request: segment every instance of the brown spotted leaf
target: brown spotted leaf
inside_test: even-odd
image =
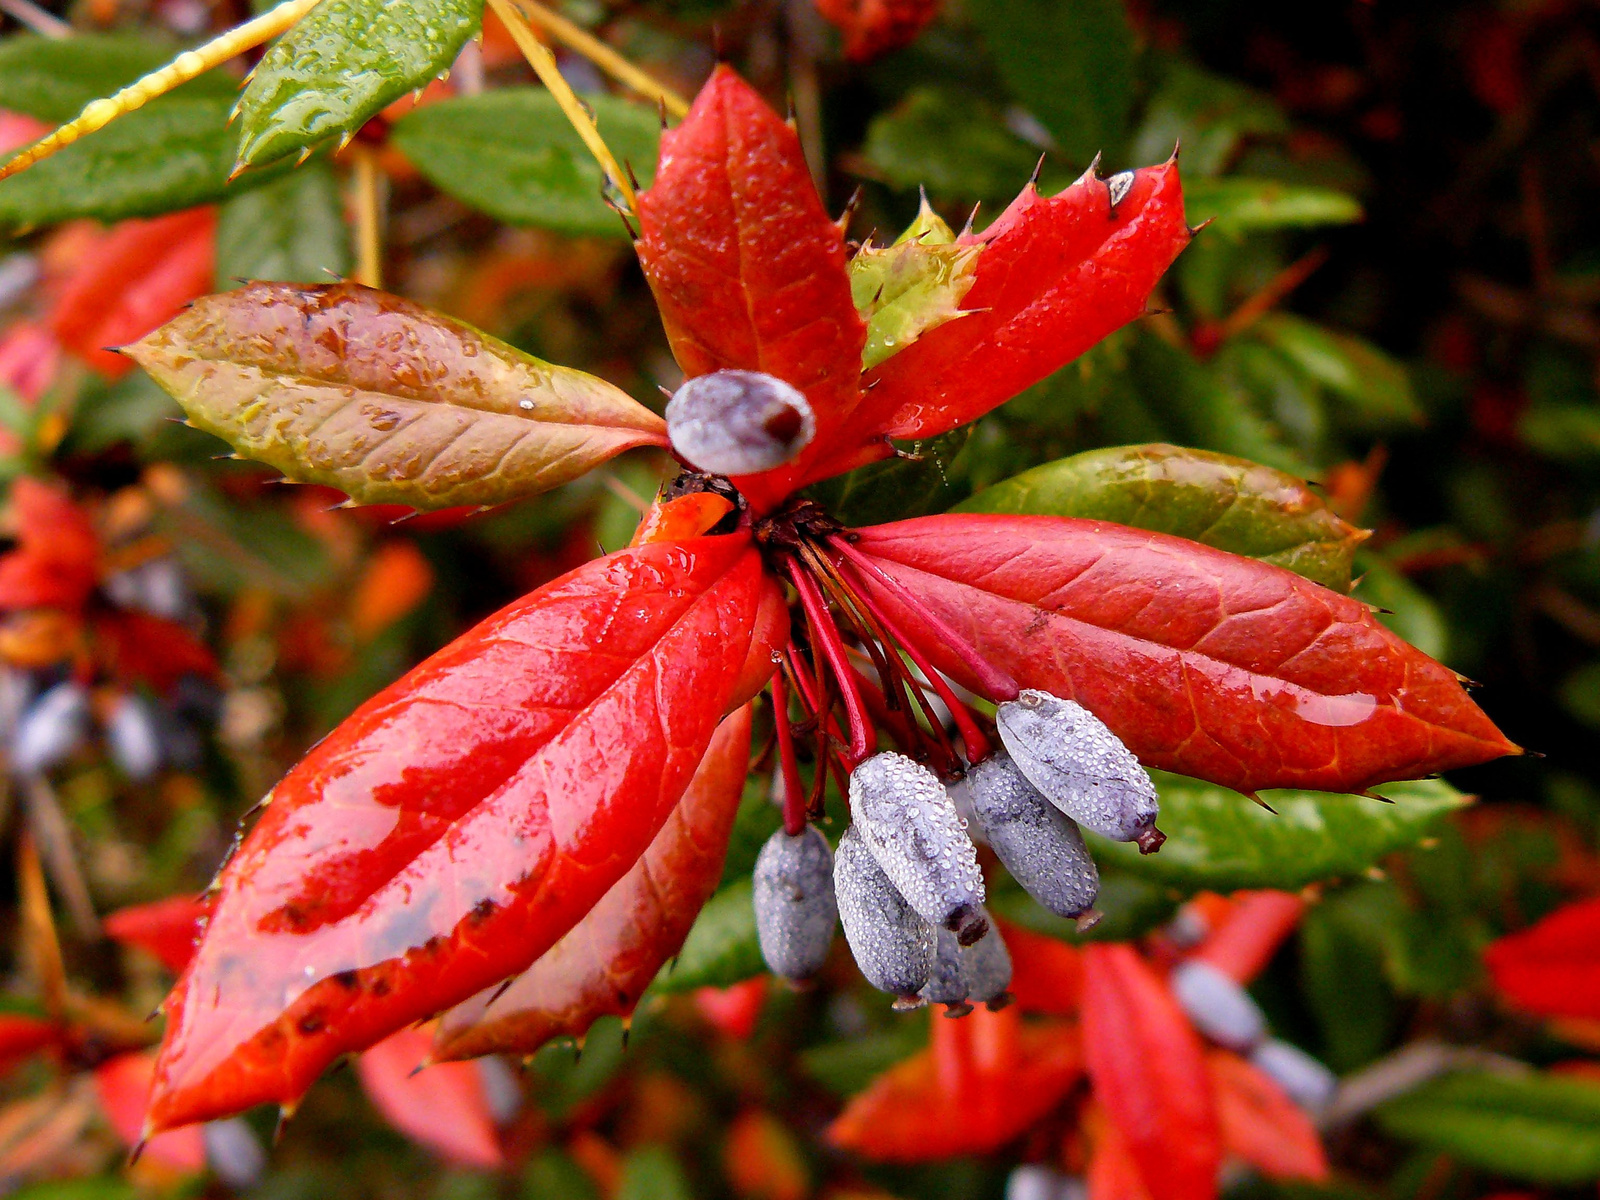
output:
[[[350,283],[317,286],[261,282],[203,299],[125,351],[183,406],[193,424],[230,442],[241,455],[268,463],[295,481],[330,485],[362,504],[393,503],[429,510],[461,505],[495,505],[561,485],[632,446],[666,444],[662,419],[598,377],[540,361],[479,331],[401,298]]]

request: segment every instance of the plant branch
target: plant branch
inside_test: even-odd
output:
[[[633,91],[661,105],[673,117],[680,120],[688,114],[689,103],[676,92],[658,81],[583,28],[535,0],[514,0],[517,9],[533,23]]]
[[[357,228],[357,260],[355,275],[356,281],[370,288],[382,288],[380,185],[380,175],[376,151],[369,145],[358,143],[351,147],[353,166],[355,208]]]
[[[319,0],[285,0],[276,7],[199,47],[179,54],[171,63],[139,79],[109,97],[91,101],[78,116],[9,160],[0,170],[0,180],[17,173],[109,124],[112,120],[134,110],[245,51],[255,47],[290,28],[316,4]]]

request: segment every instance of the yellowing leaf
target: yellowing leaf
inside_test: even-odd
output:
[[[394,503],[428,510],[460,505],[494,505],[559,486],[632,446],[667,444],[662,419],[602,379],[541,361],[487,335],[401,298],[349,283],[313,286],[260,282],[230,292],[208,296],[125,351],[185,408],[193,424],[230,442],[243,455],[270,464],[295,481],[330,485],[362,504]]]
[[[916,221],[893,245],[882,249],[865,244],[849,264],[852,299],[869,328],[862,354],[862,370],[868,370],[914,342],[923,334],[962,315],[960,303],[974,282],[974,265],[982,246],[956,244],[948,225],[924,203]]]

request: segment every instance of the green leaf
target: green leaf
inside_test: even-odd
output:
[[[166,41],[130,34],[75,33],[71,38],[55,39],[23,34],[0,40],[0,107],[59,125],[75,118],[89,102],[108,96],[137,79],[169,63],[182,48]],[[236,90],[237,78],[223,71],[211,71],[173,91],[171,95],[187,98],[202,96],[232,98]]]
[[[924,1021],[906,1021],[896,1019],[884,1030],[812,1046],[799,1055],[801,1070],[837,1096],[848,1096],[863,1090],[878,1076],[897,1063],[924,1049],[928,1040],[928,1023]]]
[[[1533,404],[1517,417],[1517,432],[1523,443],[1558,461],[1591,461],[1600,456],[1600,411],[1591,405],[1571,404]]]
[[[1180,142],[1186,196],[1205,179],[1225,170],[1244,136],[1276,136],[1289,132],[1289,124],[1280,106],[1268,95],[1182,62],[1171,65],[1146,107],[1144,118],[1134,137],[1128,159],[1139,164],[1163,161]]]
[[[393,142],[434,185],[468,205],[506,223],[544,227],[569,234],[626,237],[626,227],[602,197],[603,176],[600,169],[547,91],[531,88],[506,88],[471,97],[462,97],[419,108],[401,119],[393,130]],[[645,106],[602,95],[585,96],[603,135],[620,162],[632,167],[645,187],[652,180],[659,137],[659,114]]]
[[[662,993],[676,993],[704,986],[725,987],[741,982],[765,971],[757,937],[751,880],[745,877],[721,889],[705,905],[690,932],[675,963],[668,966],[652,985],[652,990]]]
[[[1171,889],[1155,881],[1116,869],[1101,871],[1101,886],[1095,905],[1102,918],[1087,931],[1079,931],[1074,920],[1056,915],[1045,909],[1017,886],[1001,887],[990,897],[989,908],[1002,917],[1028,929],[1070,942],[1127,941],[1141,937],[1171,920],[1178,908]]]
[[[884,459],[813,486],[807,493],[824,505],[832,515],[849,526],[857,527],[912,517],[945,508],[958,495],[947,478],[947,470],[968,442],[973,430],[970,424],[926,441],[904,443],[898,448],[907,456]]]
[[[1378,1057],[1387,1046],[1396,1018],[1396,998],[1386,976],[1387,930],[1409,915],[1393,884],[1363,882],[1334,893],[1308,909],[1300,930],[1300,963],[1304,994],[1323,1038],[1320,1055],[1336,1071],[1350,1071]]]
[[[1559,688],[1559,698],[1564,709],[1577,720],[1592,728],[1600,728],[1600,661],[1594,661],[1581,666],[1566,677]]]
[[[331,168],[320,162],[306,165],[262,187],[227,201],[220,209],[216,237],[216,277],[218,290],[227,290],[239,281],[270,280],[325,283],[347,274],[350,263],[350,246],[339,193]]]
[[[1270,179],[1223,178],[1186,180],[1184,193],[1186,218],[1191,225],[1212,220],[1219,231],[1235,235],[1261,230],[1346,224],[1361,220],[1364,213],[1359,201],[1345,193],[1326,188],[1290,185]]]
[[[390,103],[423,86],[451,66],[464,43],[481,25],[483,0],[323,0],[265,53],[240,99],[239,161],[251,165],[272,161],[336,135],[351,134]]]
[[[877,176],[895,188],[910,189],[921,186],[938,195],[970,200],[1005,200],[1015,195],[1029,178],[1038,160],[1038,150],[1007,130],[1001,114],[979,100],[945,89],[920,87],[913,90],[893,110],[877,115],[869,125],[862,155]]]
[[[982,246],[955,244],[948,228],[925,203],[916,226],[887,248],[865,244],[848,263],[853,302],[868,326],[862,353],[862,370],[868,370],[914,343],[923,334],[963,315],[960,303],[975,281],[975,266]]]
[[[1365,432],[1379,432],[1418,425],[1423,417],[1404,367],[1369,342],[1287,314],[1275,313],[1263,318],[1254,328],[1253,335],[1274,348],[1307,376],[1343,402],[1335,411],[1348,427]]]
[[[1372,554],[1364,552],[1358,559],[1359,580],[1354,593],[1358,598],[1380,609],[1377,617],[1389,629],[1435,659],[1445,660],[1449,652],[1449,626],[1434,600],[1406,577]]]
[[[522,1173],[517,1194],[525,1200],[598,1200],[598,1191],[592,1179],[569,1155],[552,1146],[546,1146],[531,1157]]]
[[[1417,844],[1443,815],[1471,803],[1470,799],[1439,779],[1385,784],[1382,789],[1395,803],[1329,793],[1276,790],[1262,793],[1262,799],[1276,811],[1270,812],[1228,788],[1154,771],[1161,802],[1160,826],[1169,837],[1159,854],[1141,856],[1136,846],[1091,836],[1097,856],[1145,877],[1195,889],[1279,888],[1293,890],[1324,878],[1359,874],[1391,852]]]
[[[668,1150],[660,1146],[645,1146],[630,1153],[624,1163],[621,1178],[615,1191],[615,1200],[693,1200],[694,1193],[677,1160]]]
[[[1284,567],[1331,588],[1349,590],[1354,549],[1368,535],[1340,519],[1301,480],[1280,471],[1231,456],[1159,444],[1098,449],[1034,468],[973,496],[954,509],[963,512],[1042,514],[1105,520],[1191,539],[1203,544]]]
[[[232,137],[226,127],[229,102],[224,96],[165,97],[128,114],[21,173],[0,182],[0,226],[34,227],[86,216],[106,221],[159,214],[241,194],[274,178],[277,171],[247,173],[231,183]]]
[[[1564,1079],[1546,1074],[1508,1075],[1465,1071],[1433,1081],[1380,1107],[1375,1114],[1380,1125],[1392,1135],[1448,1153],[1464,1163],[1516,1179],[1548,1185],[1576,1185],[1600,1178],[1600,1088],[1588,1080]]]
[[[233,291],[203,298],[125,351],[182,404],[192,423],[297,481],[334,486],[360,504],[397,503],[427,510],[462,505],[496,505],[561,485],[633,446],[663,444],[664,422],[620,390],[593,375],[547,363],[410,301],[350,284],[312,286],[259,282]]]
[[[1134,40],[1122,0],[979,0],[968,9],[989,47],[991,58],[1013,98],[1029,110],[1049,129],[1067,160],[1082,167],[1101,151],[1118,162],[1133,98]]]

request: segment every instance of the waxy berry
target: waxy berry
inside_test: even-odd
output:
[[[806,980],[821,970],[830,949],[838,919],[834,880],[834,856],[823,834],[809,824],[795,837],[780,828],[764,844],[753,869],[754,905],[758,938],[763,958],[770,971],[790,980]]]
[[[90,712],[88,692],[81,684],[68,679],[48,689],[23,712],[13,732],[10,754],[10,766],[17,775],[33,775],[48,771],[67,758],[87,736]]]
[[[1082,706],[1038,690],[1024,689],[1017,700],[1000,705],[995,716],[1000,736],[1020,771],[1046,798],[1081,825],[1114,841],[1137,841],[1142,852],[1155,850],[1165,838],[1154,828],[1159,808],[1154,784],[1136,758],[1105,724]]]
[[[1256,1045],[1266,1034],[1265,1016],[1255,1002],[1239,983],[1212,965],[1199,959],[1192,959],[1181,964],[1172,972],[1170,983],[1176,999],[1199,1031],[1220,1044],[1239,1051],[1245,1051]]]
[[[931,976],[922,994],[926,1001],[947,1005],[947,1016],[961,1016],[971,1011],[972,1003],[994,1003],[1004,994],[1012,978],[1012,960],[1002,937],[990,920],[987,932],[970,946],[962,946],[955,934],[943,929],[936,930],[936,956]]]
[[[703,471],[718,475],[742,475],[773,469],[793,460],[814,438],[817,425],[810,404],[799,390],[772,375],[746,370],[721,370],[689,379],[674,394],[665,411],[670,444],[683,460]]]
[[[971,768],[966,777],[966,788],[976,828],[1019,884],[1046,909],[1063,917],[1077,917],[1091,908],[1099,891],[1099,874],[1075,822],[1052,804],[1022,775],[1009,755],[1001,752]]]
[[[909,905],[867,847],[855,824],[846,829],[835,851],[834,878],[840,922],[855,960],[864,977],[875,987],[896,996],[896,1009],[919,1008],[923,1002],[919,994],[931,979],[936,949],[934,928]]]
[[[886,751],[861,763],[850,775],[849,799],[854,826],[895,887],[926,921],[955,933],[963,945],[970,945],[982,935],[988,924],[982,913],[984,886],[974,847],[947,791],[931,771],[903,755]]]
[[[1250,1052],[1249,1061],[1260,1070],[1273,1079],[1296,1104],[1314,1114],[1319,1113],[1331,1103],[1338,1085],[1337,1077],[1320,1061],[1292,1044],[1276,1039],[1265,1039]]]
[[[107,747],[114,762],[131,780],[140,781],[150,778],[160,767],[163,755],[162,733],[156,714],[148,702],[141,697],[130,693],[122,696],[116,700],[105,722],[105,736]]]

